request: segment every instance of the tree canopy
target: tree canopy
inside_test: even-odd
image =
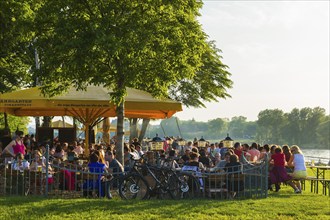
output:
[[[30,28],[30,23],[34,16],[33,10],[34,4],[31,3],[34,1],[24,0],[4,0],[0,2],[0,93],[7,92],[27,85],[31,80],[29,71],[33,63],[33,52],[29,46],[33,43],[33,32]]]
[[[46,1],[36,13],[35,27],[37,40],[36,44],[40,55],[43,68],[39,76],[43,83],[43,92],[48,95],[53,95],[66,90],[69,86],[73,85],[78,89],[84,89],[87,84],[103,84],[114,91],[111,95],[112,101],[117,104],[118,125],[117,130],[120,142],[123,134],[122,125],[124,114],[123,100],[126,94],[126,87],[142,88],[159,98],[166,97],[170,94],[177,99],[184,96],[188,97],[187,92],[194,96],[194,102],[185,103],[196,106],[204,106],[200,100],[213,100],[217,97],[226,97],[225,87],[231,87],[231,82],[228,78],[229,73],[223,70],[226,66],[221,63],[214,45],[207,41],[207,35],[203,32],[200,23],[196,20],[203,3],[194,0],[162,1],[132,1],[102,0],[92,3],[87,1],[59,0],[57,1]],[[179,91],[170,88],[175,88],[181,86],[180,95],[174,95]],[[213,85],[219,86],[214,92],[210,92]],[[187,89],[192,83],[193,93]]]
[[[220,51],[204,32],[197,18],[202,5],[202,1],[190,0],[130,1],[108,0],[91,1],[59,0],[20,1],[6,0],[1,9],[1,14],[5,19],[13,27],[3,33],[2,43],[12,37],[13,47],[8,48],[6,52],[12,55],[25,54],[29,59],[20,59],[16,60],[17,72],[26,72],[30,69],[30,79],[26,80],[26,85],[37,78],[41,82],[42,90],[47,97],[66,91],[70,86],[74,86],[77,90],[84,90],[88,84],[102,85],[114,91],[110,94],[111,101],[117,104],[117,113],[118,119],[117,132],[119,145],[122,145],[123,135],[124,101],[127,87],[131,87],[144,90],[159,98],[166,98],[170,97],[180,101],[189,106],[204,107],[203,101],[215,101],[219,98],[230,97],[226,90],[232,86],[227,67],[221,61]],[[40,59],[41,70],[36,70],[31,58],[36,50]],[[17,23],[13,22],[11,14],[15,14],[14,18],[20,18]],[[16,69],[12,67],[6,67],[13,74]],[[5,67],[7,63],[0,63],[0,68]],[[16,48],[25,48],[22,52]],[[11,85],[20,85],[17,81]]]
[[[121,103],[126,93],[126,87],[143,88],[157,97],[167,97],[170,85],[183,79],[192,79],[203,64],[201,59],[208,47],[206,36],[196,18],[202,4],[194,0],[186,1],[130,1],[104,0],[91,3],[87,1],[58,0],[60,1],[46,1],[37,14],[35,26],[38,39],[36,43],[39,49],[43,67],[41,76],[46,93],[51,95],[66,89],[69,85],[73,85],[79,89],[83,89],[88,83],[97,84],[102,84],[114,90],[113,98],[116,103]]]

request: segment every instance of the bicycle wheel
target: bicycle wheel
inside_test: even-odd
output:
[[[172,195],[175,199],[188,199],[197,198],[201,196],[201,189],[200,185],[199,180],[198,178],[190,174],[180,173],[178,173],[171,176],[169,181],[170,191]]]
[[[131,173],[133,174],[129,174],[123,178],[120,182],[118,187],[119,189],[119,194],[121,198],[126,199],[145,199],[149,198],[149,186],[146,180],[141,176],[137,174]]]

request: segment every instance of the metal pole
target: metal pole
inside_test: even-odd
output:
[[[48,197],[48,186],[49,188],[48,183],[48,179],[49,171],[48,173],[49,169],[49,144],[46,144],[46,151],[45,155],[46,159],[46,184],[45,197]]]
[[[176,121],[179,133],[181,138],[183,138],[180,127],[179,128],[178,119],[176,116]]]

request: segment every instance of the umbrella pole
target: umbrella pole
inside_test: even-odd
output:
[[[87,123],[84,124],[85,130],[85,145],[84,154],[87,159],[89,155],[89,124]]]

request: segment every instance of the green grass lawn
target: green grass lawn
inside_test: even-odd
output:
[[[56,199],[40,197],[0,197],[0,220],[21,219],[35,219],[39,220],[46,219],[107,219],[141,219],[145,220],[150,219],[195,219],[193,220],[208,219],[277,219],[287,220],[294,219],[310,219],[323,220],[330,219],[330,196],[321,195],[322,189],[316,194],[310,192],[310,183],[306,180],[306,190],[301,194],[294,194],[292,188],[286,185],[282,185],[279,193],[269,191],[269,198],[261,199],[229,200],[211,199],[181,200],[182,201],[166,200],[127,201],[119,199],[114,199],[110,200],[104,199]],[[313,170],[308,170],[309,175],[314,175]]]
[[[294,194],[292,189],[288,186],[283,186],[279,193],[270,192],[268,198],[264,199],[251,199],[234,201],[201,199],[202,200],[185,200],[181,201],[165,200],[129,201],[118,199],[109,200],[105,199],[48,199],[41,197],[0,197],[0,219],[35,219],[39,220],[44,219],[126,219],[193,219],[197,220],[202,219],[281,219],[285,220],[290,219],[319,219],[321,220],[330,219],[330,196],[318,195],[309,192],[308,184],[306,190],[301,194]]]

